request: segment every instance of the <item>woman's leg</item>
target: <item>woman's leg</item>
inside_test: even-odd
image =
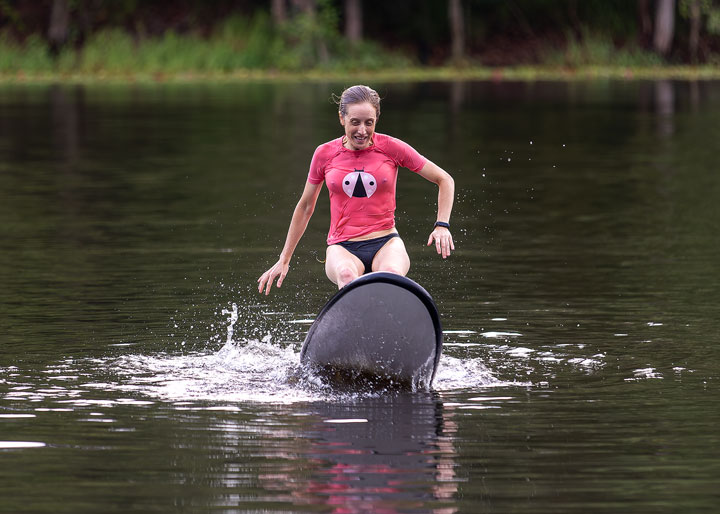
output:
[[[337,284],[339,289],[364,273],[364,266],[360,260],[343,247],[338,245],[330,245],[326,251],[326,257],[325,268],[327,276],[333,283]]]
[[[384,271],[394,273],[405,276],[409,270],[410,266],[410,260],[403,242],[400,237],[392,237],[376,254],[372,263],[372,271]]]

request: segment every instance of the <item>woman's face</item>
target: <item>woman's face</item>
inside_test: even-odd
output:
[[[351,150],[362,150],[368,148],[371,143],[377,120],[377,114],[374,107],[370,103],[364,102],[365,103],[350,104],[347,108],[347,114],[344,116],[340,115],[340,122],[344,127],[346,139],[345,147]]]

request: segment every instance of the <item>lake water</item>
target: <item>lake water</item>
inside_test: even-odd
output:
[[[720,82],[594,82],[373,84],[385,100],[378,130],[404,139],[455,176],[458,194],[452,220],[457,252],[445,262],[424,246],[435,218],[436,187],[404,169],[399,177],[397,223],[413,262],[410,275],[434,296],[442,315],[446,346],[432,391],[341,394],[305,378],[297,357],[310,322],[334,291],[320,264],[330,215],[325,191],[295,256],[285,285],[268,297],[257,295],[256,278],[277,258],[315,146],[341,134],[330,98],[343,84],[257,83],[242,85],[0,86],[0,513],[221,512],[337,512],[693,513],[720,511],[720,399],[720,237],[720,174],[717,169],[720,134]]]

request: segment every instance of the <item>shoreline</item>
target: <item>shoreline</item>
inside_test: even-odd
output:
[[[496,68],[478,67],[424,67],[396,69],[339,71],[325,70],[311,70],[304,72],[289,72],[273,70],[239,70],[231,72],[165,72],[109,73],[100,71],[95,73],[0,73],[0,85],[85,84],[153,84],[169,83],[176,84],[189,83],[292,82],[296,81],[307,82],[365,80],[380,82],[414,82],[437,81],[445,82],[464,81],[576,81],[599,80],[720,80],[720,66],[697,66],[630,67],[616,66],[590,66],[578,68],[558,68],[535,66],[501,67]]]

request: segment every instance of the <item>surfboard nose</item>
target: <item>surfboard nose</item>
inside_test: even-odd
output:
[[[377,272],[362,276],[341,289],[324,307],[310,328],[301,351],[301,362],[335,385],[350,387],[357,382],[413,388],[430,388],[442,350],[442,330],[436,305],[428,293],[413,280],[391,273]]]

